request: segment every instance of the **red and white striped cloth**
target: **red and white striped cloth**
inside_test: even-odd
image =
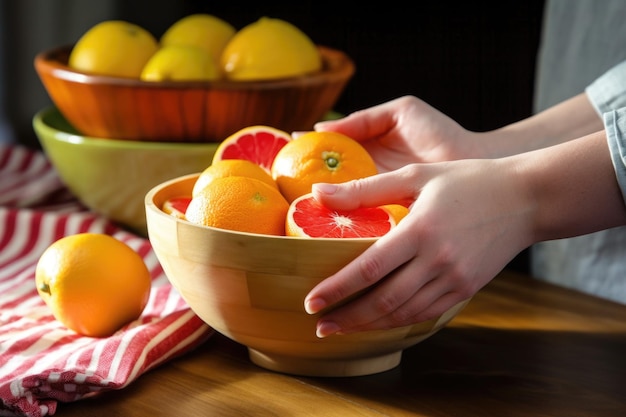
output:
[[[201,344],[214,332],[195,315],[168,281],[147,239],[125,231],[106,219],[85,209],[64,186],[43,153],[18,146],[0,146],[0,416],[43,416],[55,414],[59,402],[73,401],[105,391],[123,388],[150,369]],[[48,246],[61,237],[82,232],[108,233],[125,242],[140,254],[151,271],[153,282],[149,301],[141,317],[108,338],[92,338],[79,335],[66,328],[55,319],[36,291],[34,273],[39,257]]]

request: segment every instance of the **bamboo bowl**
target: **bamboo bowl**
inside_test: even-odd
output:
[[[244,127],[255,125],[268,125],[288,132],[309,130],[332,109],[355,70],[352,60],[341,51],[321,46],[319,48],[323,61],[323,69],[315,74],[272,81],[238,82],[224,80],[212,82],[145,82],[133,79],[87,74],[70,69],[67,64],[71,45],[38,53],[34,60],[34,65],[40,79],[53,103],[76,129],[85,135],[98,137],[147,141],[218,142]]]
[[[164,213],[160,208],[168,198],[181,195],[190,195],[198,174],[192,174],[171,180],[157,186],[147,193],[145,200],[148,234],[157,257],[170,281],[195,313],[214,329],[235,341],[247,346],[251,361],[259,366],[278,372],[310,376],[352,376],[372,374],[392,369],[400,363],[403,350],[429,337],[448,323],[469,301],[458,304],[435,320],[396,329],[317,338],[315,334],[317,315],[312,316],[303,311],[304,296],[319,282],[342,267],[373,243],[375,239],[311,239],[270,236],[235,232],[193,224]]]

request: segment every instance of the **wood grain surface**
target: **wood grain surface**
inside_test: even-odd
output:
[[[430,338],[405,351],[400,366],[389,371],[370,376],[341,378],[294,377],[262,369],[251,363],[245,347],[217,334],[201,347],[146,374],[124,389],[73,403],[59,404],[57,416],[318,416],[368,416],[507,417],[530,416],[605,417],[626,415],[626,307],[541,282],[506,270],[480,292],[449,325]]]

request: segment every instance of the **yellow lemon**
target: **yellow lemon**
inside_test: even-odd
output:
[[[254,80],[273,79],[303,75],[320,70],[322,64],[320,54],[316,46],[309,37],[293,24],[280,19],[264,17],[246,26],[237,32],[226,46],[221,56],[221,67],[228,78],[234,80]]]
[[[97,24],[84,33],[72,49],[69,58],[68,65],[76,70],[98,74],[132,78],[138,78],[143,68],[149,59],[158,49],[158,42],[152,34],[140,26],[122,20],[109,20]]]
[[[186,45],[199,47],[203,49],[218,63],[222,52],[225,46],[235,33],[236,29],[229,23],[215,16],[208,14],[199,13],[187,16],[180,19],[167,29],[160,39],[161,46],[180,45]]]
[[[173,45],[160,48],[150,59],[146,64],[140,75],[140,79],[146,81],[186,81],[191,80],[208,81],[220,78],[220,72],[219,68],[211,56],[206,53],[203,49],[192,46]]]
[[[147,304],[151,287],[150,273],[141,256],[123,242],[109,235],[96,233],[82,233],[64,237],[56,241],[47,248],[41,256],[36,266],[35,275],[37,289],[41,297],[51,309],[55,318],[69,328],[83,335],[95,337],[109,336],[129,322],[138,318]]]

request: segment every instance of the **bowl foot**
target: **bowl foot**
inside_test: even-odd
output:
[[[251,361],[258,366],[274,371],[290,374],[305,376],[328,377],[344,377],[368,375],[383,372],[391,369],[399,365],[401,360],[402,351],[395,352],[378,356],[352,359],[298,358],[276,354],[268,354],[249,348],[248,350]]]

